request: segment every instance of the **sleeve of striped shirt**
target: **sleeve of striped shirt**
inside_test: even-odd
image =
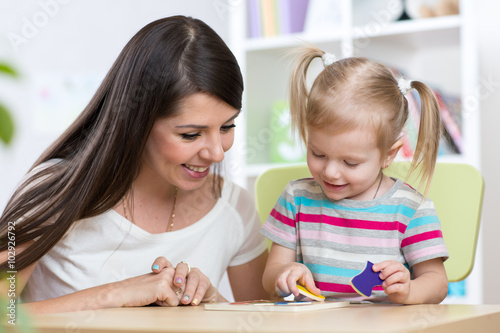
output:
[[[401,244],[401,248],[407,263],[411,266],[427,260],[441,257],[445,261],[449,256],[443,237],[441,230],[441,226],[433,203],[430,199],[426,199],[418,208],[405,231]]]
[[[295,198],[293,194],[293,186],[291,181],[286,187],[280,196],[270,214],[261,229],[261,233],[275,243],[295,250],[297,242],[296,215]]]

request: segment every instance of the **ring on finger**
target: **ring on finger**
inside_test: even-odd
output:
[[[175,291],[175,292],[177,296],[180,296],[182,293],[182,289],[180,288]]]
[[[186,264],[188,268],[188,274],[189,274],[191,269],[189,264],[188,263],[184,261],[180,261],[180,263]]]

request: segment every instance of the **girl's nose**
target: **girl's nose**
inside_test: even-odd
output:
[[[323,172],[326,179],[336,180],[340,178],[341,176],[340,169],[336,163],[334,162],[330,162],[326,164],[326,165]]]

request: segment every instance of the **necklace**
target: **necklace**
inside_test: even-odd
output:
[[[178,192],[178,188],[176,186],[175,191],[174,202],[173,204],[172,213],[170,217],[169,224],[166,231],[168,232],[172,231],[174,224],[175,212],[177,197]],[[127,201],[125,198],[123,201],[123,207],[125,218],[128,219],[127,208]],[[132,213],[131,216],[130,220],[134,225],[135,223]]]
[[[173,204],[172,213],[170,217],[170,223],[168,228],[167,231],[168,232],[172,231],[174,224],[175,212],[177,197],[178,191],[178,187],[176,187],[175,190],[174,202]]]
[[[376,191],[374,196],[372,200],[376,198],[377,195],[381,185],[383,177],[383,173],[381,173],[381,177]]]

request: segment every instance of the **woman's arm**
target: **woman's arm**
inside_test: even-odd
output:
[[[179,304],[179,296],[173,291],[179,289],[172,286],[173,276],[175,273],[175,268],[171,267],[164,270],[159,274],[150,273],[121,281],[98,286],[55,298],[42,301],[21,304],[20,307],[34,314],[66,312],[107,308],[129,306],[144,306],[155,302],[161,305],[175,306]],[[20,295],[35,268],[37,263],[34,263],[28,267],[16,273],[16,296]],[[6,261],[8,254],[7,250],[0,252],[0,261]],[[19,253],[27,248],[30,244],[24,244],[17,247],[16,253]]]
[[[269,294],[264,289],[262,285],[262,278],[268,255],[267,248],[261,255],[247,263],[237,266],[228,267],[227,272],[228,272],[228,276],[235,300],[238,301],[264,299],[269,299]]]
[[[34,263],[24,269],[17,272],[15,277],[16,277],[15,281],[16,289],[16,296],[20,295],[36,266],[36,263]],[[20,253],[29,247],[33,242],[33,241],[20,245],[17,245],[15,249],[14,256]],[[0,262],[2,263],[7,262],[10,255],[12,255],[11,251],[6,250],[0,252]]]
[[[35,314],[50,313],[90,310],[122,307],[143,306],[155,303],[168,306],[177,306],[179,303],[178,295],[173,291],[171,284],[173,275],[175,270],[172,268],[164,270],[158,274],[150,273],[121,281],[98,286],[55,298],[42,301],[27,303],[21,305],[23,309]]]

